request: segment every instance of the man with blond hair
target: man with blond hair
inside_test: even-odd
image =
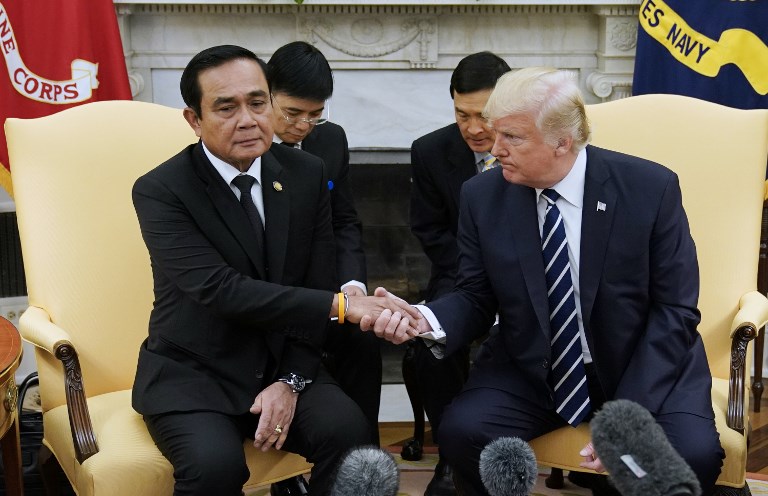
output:
[[[673,446],[697,474],[704,494],[712,494],[724,455],[715,426],[711,402],[711,377],[701,337],[697,331],[699,278],[695,245],[691,237],[677,176],[665,167],[642,159],[589,145],[590,131],[581,94],[571,74],[551,69],[528,68],[501,77],[483,112],[497,133],[492,152],[502,166],[468,180],[462,190],[458,233],[459,269],[455,291],[423,307],[418,331],[444,341],[448,356],[486,331],[499,311],[499,331],[483,344],[465,387],[443,414],[440,449],[454,469],[461,494],[486,494],[478,470],[480,453],[489,442],[506,435],[529,440],[561,427],[587,422],[606,400],[625,399],[637,402],[652,413]],[[408,339],[406,320],[386,312],[374,324],[375,333],[397,343]],[[584,467],[603,471],[600,459],[590,443],[581,450]]]

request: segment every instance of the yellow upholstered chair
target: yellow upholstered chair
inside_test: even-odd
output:
[[[748,345],[768,318],[768,300],[756,291],[758,260],[765,176],[768,157],[768,110],[738,110],[691,98],[673,95],[644,95],[586,107],[593,131],[593,144],[653,160],[667,166],[679,175],[685,208],[689,217],[692,235],[697,247],[701,278],[699,305],[702,317],[699,330],[703,338],[713,378],[712,395],[717,427],[726,456],[718,485],[733,488],[744,488],[747,448],[745,428],[748,424],[748,398],[745,374],[750,368]],[[569,470],[580,470],[578,451],[589,439],[588,426],[576,428],[564,428],[534,440],[532,444],[540,464]]]
[[[21,336],[36,346],[44,424],[44,448],[55,456],[79,496],[171,495],[173,487],[172,467],[153,444],[140,415],[131,408],[131,393],[140,342],[146,337],[153,298],[153,286],[148,253],[143,243],[131,199],[131,189],[135,179],[197,139],[178,110],[143,102],[113,101],[88,104],[36,120],[9,119],[5,125],[30,306],[20,319]],[[251,477],[246,488],[306,472],[311,467],[301,457],[276,451],[258,452],[245,442]]]

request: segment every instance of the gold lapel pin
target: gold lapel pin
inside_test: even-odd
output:
[[[274,190],[280,192],[284,189],[283,188],[282,184],[278,181],[275,181],[272,183]]]

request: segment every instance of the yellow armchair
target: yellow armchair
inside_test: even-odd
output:
[[[5,125],[30,306],[19,321],[22,337],[36,346],[43,414],[44,432],[42,462],[58,461],[79,496],[170,495],[173,490],[172,467],[156,448],[140,416],[131,408],[131,393],[140,342],[146,337],[153,293],[149,256],[144,246],[131,200],[131,188],[135,179],[197,139],[178,110],[143,102],[113,101],[88,104],[35,120],[8,119]],[[244,443],[251,475],[247,488],[309,471],[310,466],[301,456],[275,451],[261,453]]]
[[[665,165],[679,174],[683,197],[699,259],[701,282],[699,305],[702,317],[699,330],[703,338],[713,378],[712,401],[721,443],[727,454],[717,486],[744,489],[747,448],[745,428],[748,424],[748,394],[745,374],[752,368],[747,346],[768,319],[768,299],[756,291],[761,222],[768,147],[768,110],[738,110],[691,98],[673,95],[644,95],[586,107],[593,131],[593,144],[649,159]],[[534,440],[532,444],[540,464],[554,468],[580,471],[578,451],[589,439],[588,425],[575,428],[563,428]],[[562,471],[553,469],[553,475],[547,483],[553,488],[562,483]]]

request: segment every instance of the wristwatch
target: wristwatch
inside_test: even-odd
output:
[[[310,379],[306,379],[302,376],[294,373],[290,373],[288,374],[277,379],[277,380],[286,384],[290,386],[295,393],[299,393],[305,389],[306,385],[313,381]]]

